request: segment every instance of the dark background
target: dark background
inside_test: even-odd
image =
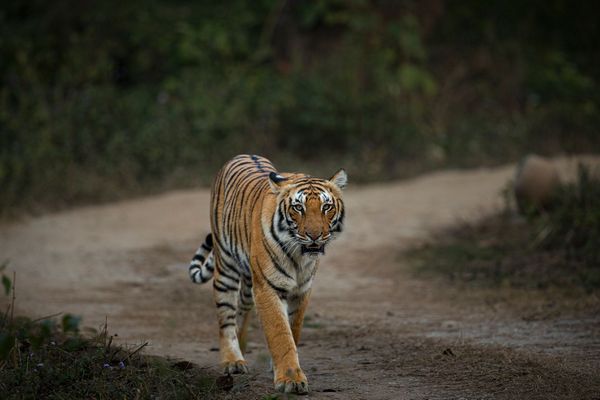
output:
[[[272,0],[211,2],[203,1],[28,1],[3,1],[0,10],[0,214],[21,210],[38,211],[208,183],[222,163],[237,153],[259,153],[272,159],[281,170],[302,170],[318,175],[327,175],[344,165],[354,183],[405,177],[433,168],[490,165],[517,160],[529,151],[547,155],[600,151],[600,101],[599,2],[555,0],[449,1]]]

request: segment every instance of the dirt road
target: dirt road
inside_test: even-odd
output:
[[[501,206],[500,192],[513,173],[514,165],[493,169],[439,172],[402,182],[348,188],[346,196],[348,227],[340,239],[330,246],[318,273],[300,350],[301,363],[308,376],[311,390],[309,399],[496,398],[596,398],[600,397],[600,317],[591,309],[579,308],[578,313],[546,312],[554,306],[534,293],[494,291],[466,291],[415,278],[401,256],[402,251],[424,240],[432,232],[461,220],[473,220]],[[122,343],[151,342],[149,353],[182,357],[214,371],[218,369],[217,327],[210,285],[192,285],[187,274],[187,263],[208,229],[208,190],[192,190],[100,206],[88,207],[0,226],[0,258],[10,260],[9,268],[17,271],[17,312],[36,317],[63,311],[82,315],[86,326],[100,327],[108,315],[109,331],[118,334]],[[271,374],[267,372],[268,356],[260,329],[255,321],[248,353],[252,374],[237,379],[232,398],[258,398],[272,392]],[[562,171],[572,171],[574,163],[568,160],[556,160]]]

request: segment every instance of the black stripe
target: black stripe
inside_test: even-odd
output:
[[[246,301],[244,296],[243,295],[240,299],[241,304],[245,306],[250,306],[250,307],[255,303],[252,301]]]
[[[212,248],[208,246],[204,243],[201,246],[202,248],[208,252],[209,252],[213,249]]]
[[[242,297],[252,297],[252,293],[251,290],[242,290],[241,293],[242,293]]]
[[[217,269],[220,271],[224,270],[227,271],[231,271],[239,276],[239,272],[235,266],[228,263],[221,259],[222,262],[217,265]],[[233,258],[236,256],[234,255],[235,256],[231,258]]]
[[[227,257],[232,258],[233,258],[230,252],[225,248],[223,243],[222,243],[220,238],[219,236],[215,236],[217,243],[218,248],[219,246],[219,251],[223,251],[223,252]]]
[[[204,256],[200,254],[196,254],[196,256],[195,254],[192,260],[197,260],[201,262],[201,263],[205,261],[205,257]]]
[[[234,315],[229,315],[225,317],[226,320],[233,319],[237,318],[236,317],[235,313]]]
[[[230,303],[226,302],[216,302],[216,305],[218,308],[225,307],[229,308],[235,311],[236,311],[236,307]]]
[[[259,270],[263,278],[271,288],[281,295],[283,295],[287,296],[288,291],[284,289],[279,287],[271,282],[265,275],[259,265]]]
[[[297,286],[300,287],[301,287],[305,285],[314,278],[316,272],[316,268],[313,268],[313,271],[309,277],[304,281]]]
[[[267,241],[266,238],[263,238],[262,242],[274,266],[277,270],[279,272],[285,276],[286,277],[293,280],[293,277],[286,272],[279,264],[275,254],[274,254]]]
[[[243,295],[239,297],[240,301],[245,304],[250,306],[254,304],[254,299],[252,295]]]
[[[247,262],[243,262],[242,265],[244,269],[242,270],[247,273],[245,273],[243,274],[246,281],[247,279],[250,283],[250,286],[252,286],[251,281],[252,275],[251,277],[250,267],[248,263]]]
[[[278,214],[280,218],[278,225],[278,229],[283,232],[288,231],[293,237],[294,233],[292,227],[292,226],[297,225],[287,217],[286,213],[285,216],[282,210],[283,206],[279,206]],[[283,223],[284,221],[287,223],[288,227],[287,230]],[[288,205],[288,209],[290,206],[292,205]]]
[[[198,275],[200,279],[199,280],[202,283],[206,282],[211,278],[210,276],[206,277],[205,277],[202,275],[202,271],[200,269],[194,273],[193,274],[193,279],[196,283],[198,281]]]
[[[218,222],[219,213],[218,206],[220,201],[221,195],[221,184],[223,172],[223,169],[220,169],[215,178],[215,185],[213,192],[211,196],[211,202],[215,207],[215,211],[212,215],[213,227],[215,231],[213,236],[217,235],[217,242],[218,240],[219,229]]]
[[[288,250],[284,248],[284,245],[275,231],[273,221],[271,221],[272,223],[271,222],[270,232],[273,238],[281,249],[293,265],[295,269],[298,269],[298,265],[291,255],[288,251]]]
[[[225,197],[227,197],[227,195],[231,189],[235,189],[239,186],[236,184],[239,179],[244,179],[245,176],[240,177],[240,175],[247,171],[247,169],[242,167],[246,165],[251,166],[254,164],[251,162],[246,162],[242,163],[237,163],[234,168],[230,171],[228,175],[224,177],[224,184],[228,190],[224,191]]]
[[[230,291],[230,290],[224,287],[217,286],[217,280],[213,281],[213,285],[214,289],[220,292],[224,292],[223,293]]]
[[[221,282],[218,278],[214,281],[215,283],[215,288],[217,283],[222,286],[223,289],[227,289],[227,291],[231,291],[238,290],[238,288],[227,284],[223,282]]]
[[[225,323],[224,323],[220,325],[220,329],[223,329],[230,326],[236,326],[236,323],[232,322],[227,322]]]
[[[251,155],[251,159],[255,162],[257,169],[261,172],[265,172],[259,159],[256,155]]]
[[[238,273],[238,276],[238,277],[235,277],[227,273],[222,269],[224,268],[218,268],[219,274],[235,282],[236,284],[240,282],[239,279],[239,272],[236,271],[231,268],[229,269],[232,270]]]

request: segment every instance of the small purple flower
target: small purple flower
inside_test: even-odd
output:
[[[119,364],[118,365],[120,369],[124,369],[125,367],[125,365],[123,361],[119,361]]]
[[[103,368],[113,368],[109,365],[111,364],[106,363],[104,365],[103,363]]]

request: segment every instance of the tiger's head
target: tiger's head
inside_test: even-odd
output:
[[[300,249],[300,254],[316,255],[325,253],[325,245],[337,235],[343,228],[345,212],[342,197],[342,189],[347,185],[347,173],[341,169],[329,179],[314,178],[303,174],[286,174],[280,175],[274,172],[269,175],[271,188],[277,195],[277,208],[273,218],[272,235],[288,248]]]

